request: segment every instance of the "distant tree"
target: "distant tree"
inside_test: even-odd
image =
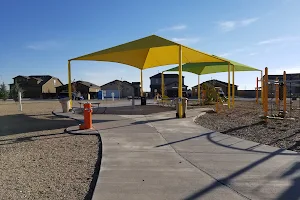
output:
[[[6,101],[8,98],[9,97],[9,93],[6,86],[4,82],[0,85],[0,99],[3,99],[1,100]]]
[[[19,99],[19,92],[21,92],[21,97],[23,97],[23,91],[21,87],[20,87],[18,83],[15,83],[11,89],[10,94],[11,97],[16,103]]]

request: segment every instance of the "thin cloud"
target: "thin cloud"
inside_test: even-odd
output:
[[[247,51],[248,47],[243,47],[245,48],[238,48],[231,51],[220,54],[219,56],[223,57],[227,57],[237,53],[241,53]]]
[[[46,50],[59,47],[61,45],[58,42],[54,41],[44,41],[40,42],[37,42],[27,45],[26,48],[34,50]]]
[[[258,54],[255,52],[251,53],[250,52],[249,56],[253,56]]]
[[[188,27],[186,25],[180,24],[182,25],[177,25],[169,27],[163,28],[158,30],[158,32],[173,31],[177,31],[186,29]]]
[[[229,52],[226,53],[221,54],[218,56],[223,57],[227,57],[233,54]]]
[[[218,23],[219,26],[222,31],[226,32],[231,31],[235,29],[240,27],[244,27],[248,26],[253,23],[257,21],[260,18],[247,18],[249,19],[239,20],[223,21]]]
[[[200,38],[194,37],[185,37],[181,38],[172,38],[172,41],[179,43],[186,44],[194,44],[199,42],[200,40]]]
[[[269,74],[281,74],[279,75],[283,74],[284,71],[286,71],[286,73],[290,73],[291,74],[296,73],[300,73],[300,65],[298,66],[288,66],[283,68],[271,69],[269,70]]]
[[[267,45],[281,43],[287,42],[291,42],[300,41],[300,37],[290,36],[288,37],[279,37],[266,40],[261,41],[256,44],[259,45]]]

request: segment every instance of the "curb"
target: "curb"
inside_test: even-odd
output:
[[[102,145],[102,141],[101,136],[99,131],[95,129],[92,129],[97,133],[84,134],[86,133],[75,133],[70,130],[70,127],[64,129],[64,132],[72,135],[93,135],[97,136],[98,140],[98,154],[94,169],[94,172],[92,176],[92,181],[90,182],[89,189],[87,193],[84,198],[84,200],[92,200],[93,196],[97,183],[100,173],[100,172],[102,157],[103,150]],[[72,117],[60,115],[52,111],[52,114],[55,116],[59,117],[72,119],[78,122],[82,123],[83,121]]]

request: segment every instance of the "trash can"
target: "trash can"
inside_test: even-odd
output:
[[[186,114],[188,101],[188,98],[183,97],[182,100],[182,108],[183,106],[182,114],[183,112],[182,118],[186,118]],[[179,118],[179,98],[177,98],[175,99],[176,111],[176,117]]]
[[[141,105],[146,105],[146,97],[141,97]]]
[[[67,98],[63,98],[59,99],[59,101],[61,104],[63,113],[69,112],[70,108],[71,108],[70,105],[70,101],[69,97],[65,97]]]

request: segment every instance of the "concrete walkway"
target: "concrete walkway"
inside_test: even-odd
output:
[[[291,200],[300,199],[300,157],[297,153],[259,144],[214,132],[193,123],[193,118],[201,113],[201,109],[190,110],[186,119],[175,119],[173,111],[158,114],[143,116],[131,115],[127,116],[105,115],[92,115],[95,121],[94,126],[101,134],[103,146],[103,155],[100,173],[94,193],[93,199],[128,199],[132,200],[151,199],[231,199],[286,199]],[[78,119],[82,116],[74,116]]]

